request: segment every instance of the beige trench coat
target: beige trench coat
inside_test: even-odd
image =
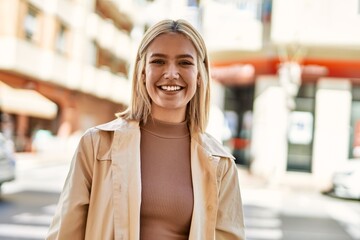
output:
[[[121,119],[117,119],[111,122],[89,129],[81,139],[73,159],[59,202],[58,207],[48,233],[47,239],[75,240],[79,239],[94,240],[139,240],[140,209],[141,199],[140,152],[140,130],[138,122],[129,122]],[[189,240],[245,240],[241,199],[236,166],[231,155],[224,151],[220,144],[206,134],[195,134],[191,139],[191,163],[194,198],[194,205]]]

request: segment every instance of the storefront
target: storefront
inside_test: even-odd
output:
[[[16,147],[16,151],[38,151],[37,147],[33,143],[37,137],[49,139],[53,139],[60,138],[65,139],[70,137],[74,134],[81,135],[86,129],[111,120],[115,118],[115,113],[124,110],[124,105],[115,103],[105,99],[100,99],[90,95],[51,85],[44,83],[35,82],[22,78],[11,78],[7,77],[5,82],[0,82],[0,102],[1,124],[1,131],[6,133],[7,137],[11,138],[14,142]],[[35,89],[27,89],[22,87],[31,86]]]
[[[359,158],[359,126],[360,116],[359,87],[349,79],[323,77],[314,82],[303,82],[295,99],[295,108],[289,111],[286,107],[286,96],[275,74],[274,76],[262,76],[257,79],[256,84],[251,145],[251,171],[266,178],[273,179],[280,179],[288,172],[303,172],[309,174],[319,188],[324,188],[329,182],[334,171],[351,158]]]
[[[34,90],[28,89],[20,89],[11,87],[3,82],[0,82],[0,102],[1,124],[1,130],[7,138],[13,139],[17,151],[31,151],[31,141],[33,133],[38,129],[46,129],[51,130],[57,126],[53,126],[53,120],[57,118],[58,112],[58,105]]]

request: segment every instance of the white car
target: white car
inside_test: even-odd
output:
[[[343,198],[356,199],[360,200],[360,159],[351,159],[342,167],[333,174],[332,183],[332,189],[330,193],[332,195]]]
[[[5,139],[5,137],[0,133],[0,192],[1,190],[1,185],[5,182],[11,181],[15,179],[15,161],[13,147],[13,142],[10,140]]]

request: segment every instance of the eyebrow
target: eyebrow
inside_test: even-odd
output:
[[[161,57],[165,58],[168,56],[165,54],[158,53],[154,53],[150,55],[150,58],[155,57]],[[181,55],[177,55],[176,58],[189,58],[194,59],[194,57],[192,55],[188,54],[179,54]]]

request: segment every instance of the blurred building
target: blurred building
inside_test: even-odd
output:
[[[322,188],[326,187],[334,170],[349,159],[359,158],[360,90],[360,2],[356,0],[342,1],[272,0],[255,1],[206,0],[204,10],[204,33],[210,43],[210,50],[213,67],[213,77],[224,85],[224,110],[229,113],[230,119],[235,120],[233,138],[234,153],[241,163],[249,166],[252,172],[274,181],[286,179],[294,173],[303,176],[317,187]],[[215,38],[220,44],[216,45]]]
[[[87,128],[113,119],[115,113],[123,109],[128,103],[130,96],[128,75],[132,48],[130,35],[134,24],[130,16],[128,1],[82,0],[0,0],[0,111],[2,118],[11,122],[12,129],[2,129],[12,133],[18,151],[26,151],[31,149],[31,140],[38,130],[46,130],[57,136],[68,136],[78,130],[82,131]]]
[[[333,171],[343,162],[360,156],[360,27],[360,2],[356,0],[322,0],[316,1],[300,0],[47,0],[0,0],[0,18],[8,21],[0,21],[0,74],[1,87],[0,109],[14,119],[15,135],[30,137],[32,132],[38,128],[46,128],[61,136],[112,119],[114,113],[125,107],[129,100],[129,70],[133,51],[145,30],[160,19],[169,18],[185,18],[198,28],[205,38],[210,56],[213,84],[212,102],[215,108],[223,110],[226,129],[231,131],[231,140],[225,142],[232,150],[239,164],[249,167],[252,172],[273,180],[285,179],[293,173],[301,174],[321,187],[326,185]],[[4,91],[24,96],[25,102],[3,100]]]

